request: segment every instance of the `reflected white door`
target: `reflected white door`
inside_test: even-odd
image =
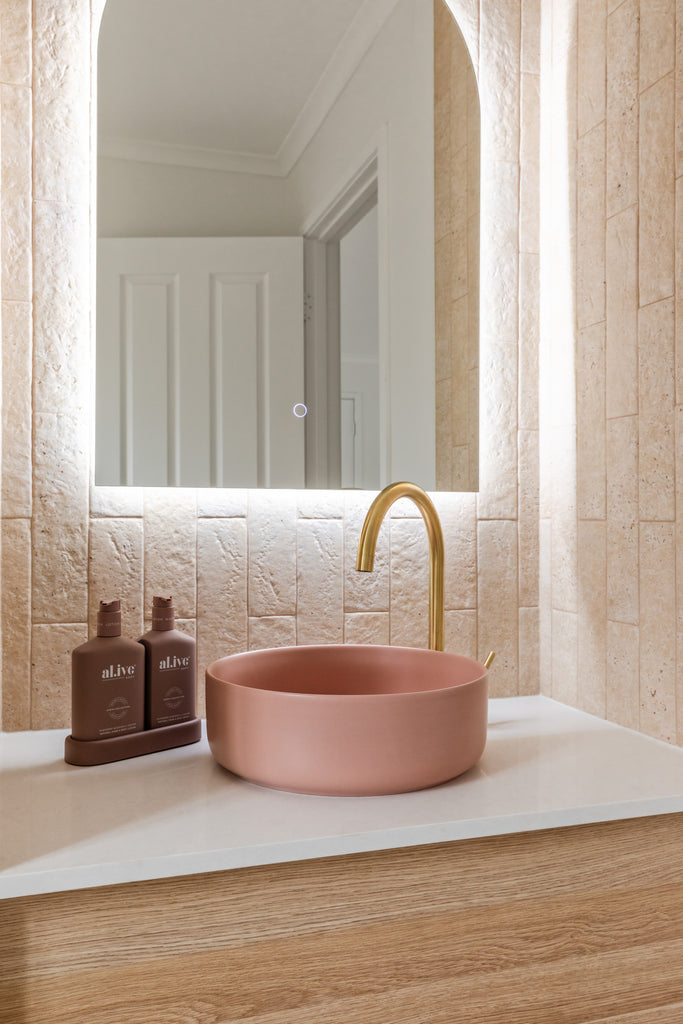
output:
[[[250,487],[301,487],[305,484],[304,420],[296,416],[293,408],[304,400],[303,334],[303,243],[301,238],[206,238],[138,239],[100,239],[98,246],[97,325],[96,483],[112,484]]]

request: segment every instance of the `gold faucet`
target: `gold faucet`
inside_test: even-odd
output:
[[[373,571],[376,543],[381,525],[386,514],[395,501],[402,497],[409,497],[418,508],[425,522],[429,543],[429,649],[444,651],[444,546],[442,529],[435,506],[424,490],[417,485],[409,482],[396,482],[385,487],[376,497],[367,512],[360,536],[356,566],[358,571]]]

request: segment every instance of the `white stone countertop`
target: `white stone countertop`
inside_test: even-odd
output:
[[[392,796],[355,798],[303,796],[261,788],[233,776],[213,761],[205,737],[197,744],[106,765],[82,768],[63,762],[64,731],[0,733],[0,898],[12,897],[283,862],[683,811],[683,751],[539,696],[490,700],[488,742],[479,764],[459,778],[430,790]]]

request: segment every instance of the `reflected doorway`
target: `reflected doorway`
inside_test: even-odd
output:
[[[339,241],[339,286],[341,405],[341,487],[346,488],[378,489],[380,485],[379,389],[378,226],[377,206],[375,204]]]

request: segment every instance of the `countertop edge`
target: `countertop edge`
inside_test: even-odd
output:
[[[421,825],[389,830],[258,845],[244,848],[162,856],[137,861],[111,862],[85,867],[60,869],[47,874],[44,869],[0,878],[0,901],[55,893],[256,867],[446,843],[455,843],[472,839],[503,837],[518,834],[683,812],[683,794],[679,796],[628,801],[609,805],[593,805],[535,813],[517,814],[452,823]]]

